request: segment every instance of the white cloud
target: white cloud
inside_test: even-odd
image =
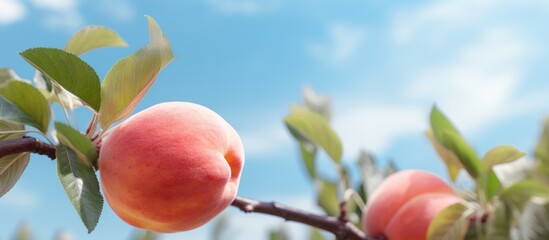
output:
[[[0,0],[0,25],[7,25],[21,20],[26,16],[27,12],[25,5],[24,5],[18,0]]]
[[[279,8],[279,2],[272,0],[265,1],[249,0],[208,0],[207,3],[216,10],[222,13],[231,14],[256,14],[268,12],[271,12]]]
[[[128,0],[102,0],[98,2],[99,8],[106,14],[111,17],[116,18],[114,19],[125,21],[133,19],[136,15],[136,11],[132,3]]]
[[[521,33],[512,28],[497,27],[483,33],[476,42],[459,52],[455,61],[430,68],[424,70],[408,88],[407,94],[410,98],[435,102],[458,124],[459,128],[469,132],[473,132],[489,124],[528,110],[523,108],[525,98],[516,95],[516,90],[523,79],[523,67],[525,62],[535,51],[533,44],[521,37]]]
[[[363,29],[348,26],[341,24],[332,24],[329,29],[329,43],[311,43],[307,46],[310,53],[319,59],[327,61],[333,64],[339,64],[349,59],[354,56],[364,40],[365,34]]]
[[[491,10],[497,10],[497,6],[503,3],[493,0],[482,1],[466,0],[461,1],[442,1],[411,10],[401,11],[395,15],[395,21],[393,31],[394,40],[398,43],[404,43],[414,38],[416,34],[422,30],[431,31],[433,26],[440,26],[437,30],[443,31],[451,29],[461,26],[468,26],[474,23],[478,24],[480,19],[485,17],[489,14]]]
[[[0,201],[0,206],[5,207],[23,209],[29,209],[37,206],[40,202],[40,198],[37,194],[22,187],[18,184],[12,189],[2,197],[2,201]]]
[[[68,11],[76,8],[78,4],[77,0],[32,0],[33,5],[39,8],[55,11]]]
[[[32,0],[31,2],[33,6],[39,9],[44,11],[43,24],[47,27],[51,29],[75,29],[83,24],[83,17],[78,9],[80,5],[80,0]]]
[[[276,152],[289,146],[293,143],[288,134],[282,123],[278,122],[272,124],[266,123],[264,127],[256,128],[252,131],[241,131],[240,135],[244,145],[245,151],[247,156],[262,156],[271,154]]]
[[[419,134],[426,128],[425,114],[423,109],[415,106],[379,104],[374,106],[357,107],[357,104],[346,104],[349,108],[334,117],[334,127],[341,137],[344,147],[345,154],[349,156],[356,156],[361,149],[365,149],[377,153],[382,153],[398,138],[411,134]]]

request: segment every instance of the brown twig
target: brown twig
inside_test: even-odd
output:
[[[337,217],[313,214],[305,211],[293,208],[274,202],[262,202],[237,196],[235,200],[233,201],[232,206],[236,207],[246,213],[261,213],[280,217],[288,221],[292,221],[306,224],[333,233],[337,239],[362,240],[374,240],[374,238],[369,238],[353,224],[347,221],[343,221]]]
[[[22,153],[27,152],[36,153],[41,155],[45,155],[52,159],[56,158],[55,154],[56,146],[43,142],[38,139],[31,137],[22,137],[24,138],[0,141],[0,158],[8,155]]]

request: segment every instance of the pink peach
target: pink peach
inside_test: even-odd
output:
[[[134,226],[158,232],[173,232],[189,230],[203,225],[227,207],[235,199],[244,162],[244,150],[237,132],[219,115],[207,108],[196,104],[183,102],[171,102],[156,105],[134,115],[119,125],[103,142],[98,162],[101,185],[106,199],[113,210],[121,219]]]
[[[456,197],[456,193],[444,180],[433,174],[425,171],[417,170],[405,170],[394,173],[383,181],[374,192],[368,200],[368,203],[364,212],[363,219],[365,232],[370,236],[386,236],[389,229],[389,224],[397,218],[396,214],[409,202],[415,198],[424,194],[439,193]],[[404,227],[393,224],[392,227]]]

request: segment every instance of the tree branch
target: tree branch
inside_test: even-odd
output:
[[[22,137],[24,138],[0,141],[0,158],[8,155],[22,153],[27,152],[36,153],[41,155],[45,155],[52,159],[52,160],[56,158],[55,154],[56,148],[55,146],[41,141],[38,139],[31,137]]]
[[[305,224],[325,230],[334,234],[337,239],[364,240],[376,240],[376,238],[371,238],[367,236],[355,226],[344,218],[321,215],[310,213],[273,202],[268,203],[244,198],[237,196],[232,205],[247,213],[261,213],[269,215],[281,217],[287,221],[292,221]],[[45,155],[52,159],[56,158],[55,154],[56,146],[43,142],[36,138],[24,136],[24,138],[0,141],[0,157],[26,152],[36,153],[41,155]]]
[[[274,202],[262,202],[237,196],[232,203],[232,206],[236,207],[246,213],[261,213],[280,217],[288,221],[292,221],[306,224],[333,233],[337,239],[364,240],[375,240],[375,238],[368,237],[354,225],[347,221],[343,221],[337,217],[318,215],[293,208]]]

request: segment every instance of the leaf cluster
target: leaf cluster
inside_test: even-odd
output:
[[[92,66],[80,58],[83,53],[105,47],[122,47],[128,45],[114,30],[101,26],[88,26],[75,33],[68,41],[64,48],[45,48],[41,47],[28,49],[20,53],[21,57],[36,69],[32,82],[20,78],[12,69],[0,68],[0,140],[17,139],[31,133],[39,134],[51,144],[56,145],[56,158],[58,178],[72,204],[89,232],[93,231],[99,219],[104,204],[96,174],[97,167],[98,151],[102,139],[114,128],[114,124],[129,116],[155,80],[160,72],[174,57],[170,44],[154,19],[147,16],[149,31],[150,43],[114,64],[102,81]],[[0,159],[0,197],[10,190],[19,179],[29,162],[30,152],[5,156]],[[74,109],[84,107],[91,111],[93,115],[86,130],[82,132],[76,125]],[[67,121],[55,120],[53,106],[59,104]]]

